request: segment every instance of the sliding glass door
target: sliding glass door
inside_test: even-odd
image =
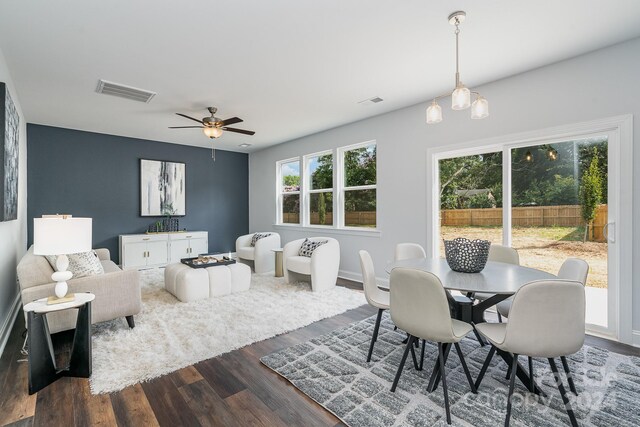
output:
[[[605,238],[608,209],[608,143],[606,135],[548,144],[531,145],[511,149],[511,245],[518,250],[522,265],[557,274],[562,264],[567,258],[574,257],[584,259],[590,267],[586,285],[587,309],[587,323],[606,329],[608,325],[608,244]]]
[[[581,258],[588,262],[590,267],[586,285],[588,329],[607,334],[616,333],[615,301],[617,277],[616,268],[610,268],[617,256],[615,245],[609,245],[612,236],[610,228],[616,217],[615,206],[610,205],[611,199],[617,197],[616,180],[609,178],[611,171],[609,133],[603,133],[572,138],[541,140],[531,143],[493,145],[490,149],[475,148],[434,155],[432,164],[436,167],[433,204],[438,240],[432,247],[436,256],[445,256],[441,241],[457,237],[478,238],[517,248],[522,265],[557,274],[563,262],[570,257]]]

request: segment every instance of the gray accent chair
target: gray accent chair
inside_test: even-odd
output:
[[[508,353],[512,360],[509,377],[509,387],[505,425],[508,426],[511,414],[511,399],[513,394],[518,367],[518,356],[522,356],[547,358],[572,426],[577,427],[578,423],[567,396],[554,359],[560,356],[571,391],[577,394],[565,356],[576,353],[583,346],[585,334],[585,292],[583,284],[577,281],[559,280],[545,280],[532,282],[522,286],[514,296],[508,323],[482,323],[476,326],[477,330],[490,342],[492,346],[476,381],[476,388],[479,386],[496,350]],[[530,387],[534,388],[534,376],[530,362]]]
[[[110,260],[110,253],[108,249],[95,249],[97,254],[104,269],[104,274],[86,277],[74,278],[68,281],[69,293],[75,293],[90,292],[96,295],[92,304],[91,310],[92,324],[124,317],[131,328],[135,326],[133,316],[139,313],[141,309],[141,293],[139,275],[137,270],[121,270],[115,263]],[[23,305],[35,300],[54,295],[55,284],[50,277],[55,272],[44,256],[34,255],[31,246],[17,266],[17,272]],[[62,331],[75,328],[77,312],[73,310],[66,310],[61,312],[48,314],[47,319],[51,333]]]
[[[470,324],[451,318],[449,304],[446,292],[438,277],[428,272],[412,269],[399,267],[392,270],[390,277],[390,311],[392,320],[398,327],[410,335],[394,380],[391,391],[395,391],[407,358],[409,351],[411,351],[415,369],[419,369],[413,349],[413,343],[418,339],[428,340],[438,343],[438,357],[439,373],[442,383],[447,423],[451,425],[451,420],[445,366],[451,345],[455,348],[472,392],[476,394],[476,389],[463,355],[459,343],[473,329]],[[435,387],[433,383],[433,374],[427,391],[432,392]]]

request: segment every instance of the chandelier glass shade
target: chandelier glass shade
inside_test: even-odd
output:
[[[477,92],[471,90],[463,85],[460,79],[459,64],[459,35],[460,31],[459,26],[465,19],[466,13],[462,11],[458,11],[451,14],[448,19],[450,23],[455,26],[456,46],[456,61],[455,88],[449,95],[449,93],[435,97],[429,106],[426,111],[426,120],[428,124],[438,123],[442,121],[442,110],[437,101],[442,98],[451,96],[451,106],[452,110],[463,110],[471,107],[471,119],[482,119],[488,117],[489,113],[489,106],[488,101]],[[472,93],[476,97],[472,104]]]

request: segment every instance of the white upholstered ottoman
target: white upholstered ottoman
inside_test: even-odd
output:
[[[166,265],[165,272],[165,289],[183,302],[187,302],[230,294],[249,290],[251,281],[251,270],[249,266],[239,263],[222,266],[217,266],[205,268],[192,268],[181,263]]]

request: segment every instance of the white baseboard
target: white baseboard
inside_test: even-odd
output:
[[[635,347],[640,347],[640,330],[633,330],[632,333],[632,345]]]
[[[343,270],[339,270],[338,277],[349,280],[362,283],[362,276],[361,272],[354,272]],[[383,278],[377,277],[376,278],[377,282],[380,284],[387,284],[388,286],[389,281],[388,277]]]
[[[9,314],[5,319],[0,330],[0,356],[1,356],[8,341],[11,332],[16,320],[17,316],[19,312],[21,299],[20,298],[20,293],[18,293],[13,303],[13,305]]]

